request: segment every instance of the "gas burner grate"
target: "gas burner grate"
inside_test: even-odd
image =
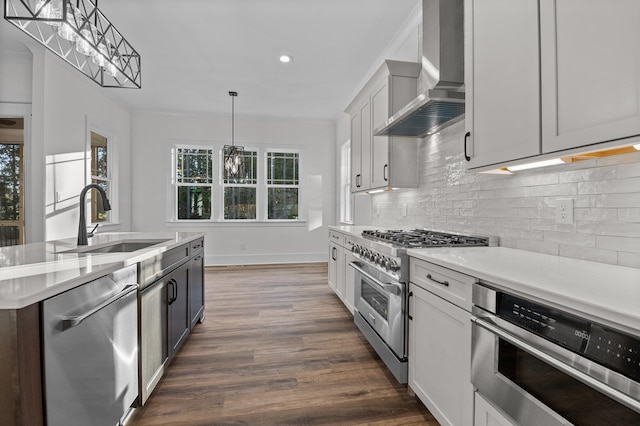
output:
[[[411,248],[446,247],[465,246],[463,247],[478,246],[489,246],[489,239],[485,237],[470,236],[423,229],[408,230],[410,231],[396,230],[366,230],[361,233],[364,237],[375,240],[390,243],[396,247]]]

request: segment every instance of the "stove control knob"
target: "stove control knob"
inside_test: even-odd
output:
[[[358,253],[359,246],[357,245],[353,245],[351,248],[351,252],[354,253]]]
[[[400,268],[400,267],[395,260],[391,260],[390,262],[389,269],[390,271],[395,272],[399,270]]]
[[[384,263],[383,265],[386,270],[389,270],[390,268],[391,262],[389,258],[384,258]]]

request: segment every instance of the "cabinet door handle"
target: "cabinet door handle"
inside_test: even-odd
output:
[[[168,301],[167,299],[167,304],[170,305],[173,303],[173,297],[174,291],[173,286],[174,288],[174,283],[173,279],[170,279],[167,284],[168,289],[167,291],[167,295]],[[169,291],[169,287],[170,285],[170,289]]]
[[[332,247],[332,260],[337,261],[337,249],[336,247]]]
[[[383,178],[385,182],[388,181],[387,172],[388,168],[388,164],[385,164],[383,170]]]
[[[464,137],[464,154],[466,161],[470,161],[471,159],[471,158],[467,153],[467,138],[471,136],[471,132],[467,132]]]
[[[413,316],[410,313],[410,300],[413,296],[413,292],[410,291],[408,294],[407,302],[407,306],[408,318],[409,320],[413,320]]]
[[[170,305],[176,301],[177,299],[177,281],[173,278],[171,278],[168,283],[168,285],[171,285],[171,291],[169,294],[168,304]]]
[[[431,274],[427,274],[426,278],[438,284],[445,286],[449,286],[449,282],[447,281],[439,281],[434,278],[433,278]]]
[[[360,179],[361,175],[359,174],[357,174],[356,177],[356,186],[358,189],[361,185],[360,184]]]

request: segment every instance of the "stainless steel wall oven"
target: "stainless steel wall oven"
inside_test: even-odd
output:
[[[640,425],[640,337],[625,333],[613,327],[594,322],[580,315],[543,304],[481,284],[476,284],[473,289],[472,370],[472,381],[481,395],[492,401],[520,425]]]

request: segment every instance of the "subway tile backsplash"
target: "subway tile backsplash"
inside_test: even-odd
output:
[[[496,235],[500,237],[500,245],[525,250],[624,266],[640,268],[640,152],[612,157],[519,172],[514,175],[491,175],[468,172],[462,151],[464,122],[448,128],[438,134],[419,140],[420,188],[372,195],[372,220],[374,225],[390,228],[420,227],[459,232]],[[558,198],[572,198],[574,202],[574,222],[570,224],[555,224],[555,208]],[[407,214],[403,216],[405,204]]]

